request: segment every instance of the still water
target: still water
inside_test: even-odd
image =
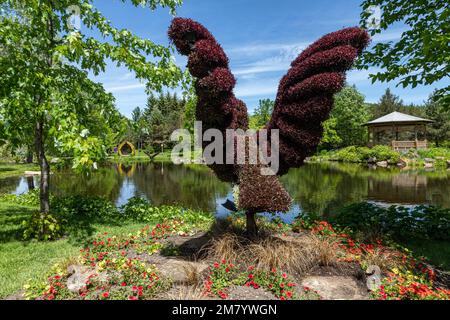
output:
[[[363,166],[352,164],[328,163],[313,163],[291,171],[280,179],[295,201],[289,214],[279,216],[288,223],[301,211],[323,215],[324,217],[332,215],[341,207],[354,202],[369,201],[384,205],[396,204],[407,205],[432,204],[450,208],[450,171],[405,171],[395,168],[390,169],[382,168],[373,169]],[[120,206],[133,196],[145,197],[155,205],[166,204],[178,204],[187,207],[217,212],[218,217],[229,213],[221,204],[233,198],[231,186],[218,180],[207,167],[198,165],[176,165],[169,163],[134,163],[132,164],[111,164],[89,174],[78,174],[68,171],[61,171],[52,175],[51,180],[52,192],[60,195],[75,194],[94,195],[106,197]],[[19,194],[38,184],[38,177],[14,177],[0,180],[0,193],[9,192]]]

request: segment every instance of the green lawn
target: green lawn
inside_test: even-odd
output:
[[[423,256],[429,261],[435,265],[448,272],[450,272],[450,241],[425,240],[427,241],[412,240],[401,244],[419,256]]]
[[[39,166],[35,164],[22,164],[10,163],[0,162],[0,178],[3,178],[11,176],[15,176],[24,174],[25,171],[37,171],[39,170]]]
[[[37,208],[8,204],[0,202],[0,299],[17,292],[22,289],[27,280],[32,278],[43,277],[53,264],[59,261],[76,255],[83,246],[81,243],[72,243],[67,239],[49,242],[39,242],[35,241],[25,242],[20,240],[22,231],[21,222],[31,214]],[[121,226],[94,225],[95,230],[99,232],[107,232],[113,235],[126,234],[134,232],[142,228],[145,224],[128,224]]]

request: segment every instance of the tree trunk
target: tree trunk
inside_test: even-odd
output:
[[[43,129],[43,121],[38,121],[36,124],[35,133],[36,155],[37,153],[38,162],[41,170],[40,185],[40,208],[41,214],[46,214],[50,211],[49,196],[49,186],[50,170],[50,166],[47,160],[45,155],[45,151]]]
[[[26,163],[29,164],[33,163],[33,152],[32,147],[28,146],[27,148]]]
[[[247,235],[251,237],[256,237],[258,234],[258,229],[255,217],[257,215],[253,212],[248,211],[247,213],[246,211],[246,225]]]
[[[34,190],[35,188],[34,181],[34,177],[32,176],[28,176],[27,179],[28,190],[31,191],[29,190]]]

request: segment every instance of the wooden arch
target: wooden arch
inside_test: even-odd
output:
[[[129,154],[123,154],[123,153],[122,149],[127,145],[131,150],[130,155],[135,155],[136,151],[136,149],[134,145],[131,142],[127,141],[123,141],[118,147],[118,154],[121,156],[129,156],[127,155]]]

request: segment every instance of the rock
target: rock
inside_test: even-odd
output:
[[[27,176],[34,176],[41,175],[41,172],[39,171],[26,171],[23,173]]]
[[[426,163],[428,162],[424,163],[424,167],[427,168],[433,168],[434,164],[433,166],[433,163]]]
[[[76,293],[83,288],[84,288],[89,278],[95,275],[98,276],[101,282],[107,282],[107,273],[103,272],[99,273],[95,270],[86,266],[78,265],[70,265],[67,270],[70,275],[67,280],[67,287],[69,291]]]
[[[397,164],[398,167],[402,168],[407,166],[407,162],[404,160],[402,159],[401,158]]]
[[[231,300],[278,300],[273,294],[261,288],[255,289],[253,287],[241,286],[234,286],[229,289],[228,294],[228,299]]]
[[[317,291],[322,298],[326,300],[363,300],[367,299],[368,291],[366,287],[362,284],[357,282],[355,278],[347,276],[310,276],[302,280],[301,285]]]
[[[433,163],[436,161],[434,159],[430,158],[424,158],[425,163]]]
[[[85,266],[75,265],[70,265],[67,270],[69,274],[71,274],[67,280],[67,286],[68,290],[75,293],[84,288],[87,280],[88,280],[89,276],[93,274],[93,270]]]
[[[375,163],[378,165],[376,166],[382,167],[386,167],[388,166],[388,162],[386,161],[382,161]]]
[[[161,293],[154,298],[157,300],[215,300],[221,300],[221,298],[214,296],[206,295],[203,286],[193,286],[179,285],[175,285],[167,291]]]
[[[376,158],[374,157],[369,157],[367,161],[369,164],[373,164],[376,163]]]
[[[8,296],[3,299],[5,300],[24,300],[26,299],[25,294],[25,290],[22,290],[14,294]]]
[[[203,246],[209,242],[210,238],[207,232],[200,232],[196,234],[191,236],[173,236],[162,242],[168,244],[178,247],[181,256],[192,256],[198,253]]]
[[[189,261],[166,257],[162,256],[155,255],[153,256],[149,256],[146,262],[155,265],[162,277],[169,279],[176,284],[192,284],[199,280],[204,272],[208,269],[209,265],[205,263]]]

